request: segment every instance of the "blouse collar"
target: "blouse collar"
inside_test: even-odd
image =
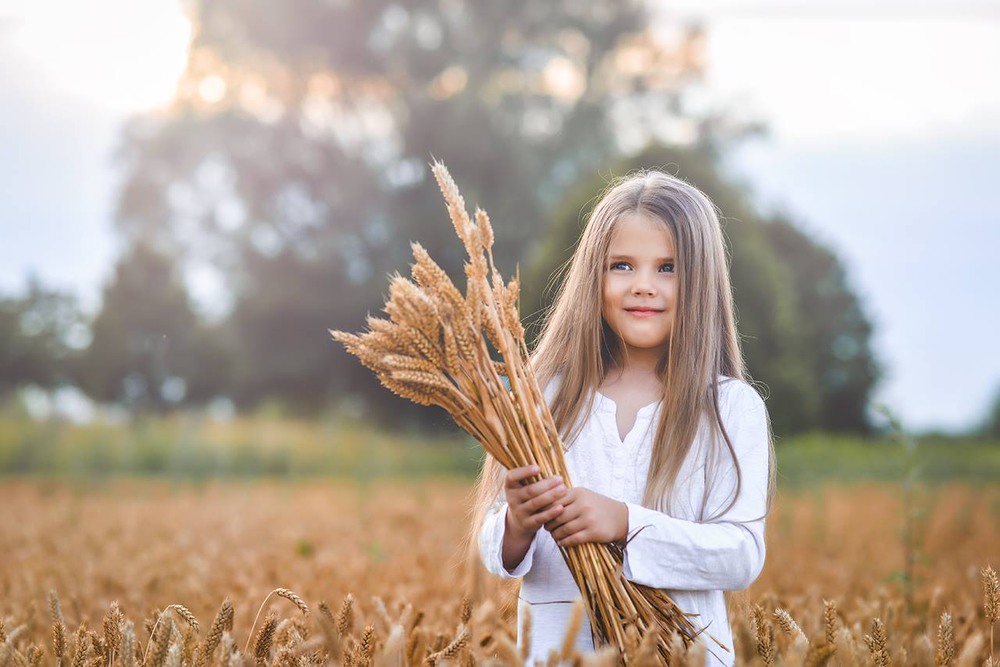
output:
[[[594,410],[607,413],[613,415],[617,415],[617,404],[610,398],[599,391],[595,391]],[[662,399],[655,402],[642,406],[636,413],[636,418],[651,416],[662,403]]]

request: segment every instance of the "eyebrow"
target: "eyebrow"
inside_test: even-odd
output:
[[[612,255],[608,257],[608,261],[619,260],[633,260],[634,258],[628,255]],[[655,261],[662,262],[672,262],[676,261],[674,257],[662,257],[660,258],[656,258]]]

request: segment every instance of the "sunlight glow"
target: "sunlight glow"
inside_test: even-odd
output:
[[[38,71],[44,85],[52,90],[73,95],[106,109],[117,111],[138,111],[165,105],[173,98],[178,80],[185,68],[192,28],[177,0],[95,0],[85,3],[56,0],[23,0],[4,3],[2,14],[9,22],[9,44]]]
[[[219,102],[224,98],[226,91],[226,83],[224,79],[217,75],[210,75],[201,81],[198,86],[199,95],[205,103],[210,105]]]

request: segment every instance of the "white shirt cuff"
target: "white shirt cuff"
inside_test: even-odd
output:
[[[501,509],[488,515],[481,530],[479,543],[481,557],[488,571],[497,576],[507,579],[522,578],[531,568],[537,541],[537,534],[532,538],[527,552],[519,564],[514,569],[509,570],[504,567],[502,554],[503,542],[506,526],[507,505],[505,504]]]
[[[634,503],[625,502],[628,512],[628,525],[626,543],[631,541],[643,530],[652,530],[655,521],[664,515],[658,512]],[[623,562],[623,574],[628,581],[641,582],[656,578],[642,562],[643,558],[631,558],[634,563],[630,563],[630,550],[628,544],[626,544]]]

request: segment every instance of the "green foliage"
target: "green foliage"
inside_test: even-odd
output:
[[[753,377],[767,387],[769,409],[776,433],[788,434],[810,429],[838,431],[866,431],[865,407],[878,375],[869,342],[871,326],[849,286],[838,259],[827,249],[808,238],[784,217],[763,215],[752,206],[747,189],[724,175],[717,152],[704,142],[691,148],[653,146],[617,164],[610,172],[617,176],[642,168],[662,168],[702,188],[720,210],[731,253],[731,269],[738,320],[747,362]],[[552,292],[546,293],[547,278],[568,260],[587,215],[607,185],[603,176],[584,179],[555,211],[548,236],[524,274],[521,311],[532,316],[535,333],[541,312],[550,301]]]
[[[917,443],[911,434],[906,431],[898,417],[885,404],[877,404],[873,407],[877,413],[887,419],[891,437],[903,447],[902,463],[904,470],[901,477],[903,521],[901,538],[904,554],[904,568],[896,576],[901,583],[908,611],[912,611],[914,589],[917,583],[916,567],[918,561],[924,559],[923,544],[924,527],[922,519],[926,514],[918,505],[915,499],[915,492],[921,476],[921,470],[917,462]]]
[[[872,325],[851,285],[839,260],[831,251],[810,238],[784,216],[776,215],[762,221],[764,233],[774,251],[790,269],[800,341],[799,362],[807,364],[809,377],[817,392],[817,417],[809,426],[838,431],[865,431],[869,428],[866,405],[880,375],[880,368],[871,346]]]
[[[70,382],[79,343],[77,339],[83,327],[83,318],[74,297],[69,294],[47,288],[35,279],[30,279],[26,292],[22,297],[0,296],[0,400],[29,385],[51,389]]]
[[[300,539],[296,544],[296,555],[304,559],[310,559],[315,553],[316,548],[313,542],[306,539]]]
[[[204,400],[220,389],[224,376],[224,360],[209,329],[202,325],[190,306],[186,292],[169,257],[140,242],[118,263],[113,280],[105,287],[102,307],[92,326],[92,339],[81,360],[78,379],[81,387],[95,400],[119,402],[133,409],[162,411],[181,403]]]
[[[603,166],[618,151],[616,119],[625,108],[630,136],[641,138],[686,114],[680,97],[699,74],[697,60],[684,51],[698,41],[696,29],[683,34],[674,54],[643,35],[647,24],[641,3],[612,0],[496,3],[491,0],[443,3],[420,0],[362,2],[203,0],[190,4],[196,34],[188,70],[175,103],[166,114],[134,120],[123,145],[124,186],[118,208],[118,228],[127,246],[146,241],[186,266],[218,271],[235,298],[225,337],[232,371],[231,393],[241,407],[250,407],[279,396],[299,411],[313,411],[347,392],[365,399],[372,417],[402,422],[427,412],[390,396],[354,361],[329,341],[326,329],[359,330],[367,313],[381,308],[387,273],[406,270],[410,240],[419,240],[453,277],[461,278],[462,253],[426,164],[433,158],[443,159],[458,179],[469,204],[487,208],[496,223],[498,264],[512,269],[537,237],[546,210],[580,174]],[[618,55],[625,50],[648,61],[671,62],[672,67],[620,71]],[[221,82],[226,85],[220,99],[206,100],[201,92]]]
[[[787,487],[807,488],[830,479],[856,482],[897,481],[906,477],[912,466],[920,470],[924,482],[930,485],[955,480],[964,480],[975,483],[993,483],[1000,477],[1000,440],[987,441],[964,438],[920,441],[914,452],[912,461],[908,462],[903,444],[890,438],[848,436],[811,432],[787,438],[780,438],[775,442],[779,484]]]
[[[982,425],[979,430],[981,435],[987,438],[994,439],[1000,439],[1000,388],[998,388],[994,396]]]
[[[37,421],[9,407],[0,414],[0,475],[45,475],[96,478],[111,476],[151,476],[187,479],[262,477],[297,478],[323,476],[346,477],[363,480],[390,477],[423,477],[441,475],[475,476],[483,454],[477,444],[463,437],[443,438],[383,431],[370,424],[337,417],[316,421],[289,417],[249,416],[221,423],[194,412],[147,417],[130,422],[99,421],[78,425],[57,419]]]
[[[447,475],[473,479],[482,461],[482,449],[465,435],[446,437],[386,430],[383,426],[341,416],[309,421],[289,416],[254,415],[221,422],[193,412],[143,418],[130,423],[102,421],[79,425],[55,419],[37,421],[10,406],[0,412],[0,475],[66,476],[86,479],[113,476],[149,476],[190,479],[259,477],[300,478],[321,476],[370,480],[382,478],[420,478]],[[776,442],[779,480],[781,487],[810,489],[829,481],[869,482],[880,481],[897,482],[905,473],[901,445],[896,441],[811,433]],[[928,485],[955,480],[989,484],[1000,477],[1000,441],[958,440],[920,442],[914,459]]]
[[[701,76],[698,26],[678,26],[672,41],[652,38],[643,3],[617,0],[530,2],[387,0],[367,2],[196,0],[188,6],[196,29],[187,70],[170,109],[133,119],[126,129],[119,158],[123,180],[115,221],[125,250],[93,325],[93,341],[72,377],[93,398],[142,411],[167,411],[226,393],[244,411],[280,399],[292,414],[316,414],[332,403],[349,402],[380,423],[452,428],[448,419],[393,396],[328,337],[327,329],[359,330],[384,301],[387,273],[404,270],[410,259],[409,241],[416,240],[460,283],[463,257],[426,164],[433,157],[446,161],[470,204],[486,207],[495,222],[497,264],[507,272],[524,263],[525,313],[573,241],[581,207],[603,184],[586,182],[567,197],[568,189],[635,148],[682,134],[697,139],[698,151],[651,147],[628,164],[678,162],[684,176],[706,189],[727,215],[740,319],[751,369],[769,388],[776,429],[787,434],[808,428],[855,430],[865,427],[863,406],[877,374],[868,345],[869,327],[834,255],[810,241],[781,216],[761,217],[748,202],[744,188],[719,176],[718,152],[747,130],[721,116],[692,112],[685,103],[688,90]],[[209,326],[196,314],[179,276],[189,270],[209,271],[225,285],[232,300],[218,325]],[[10,340],[14,316],[0,314],[0,355],[39,360],[29,370],[5,373],[3,381],[53,383],[51,359]],[[154,470],[166,465],[164,450],[153,447],[137,465]],[[540,223],[550,220],[557,226],[540,245]]]

